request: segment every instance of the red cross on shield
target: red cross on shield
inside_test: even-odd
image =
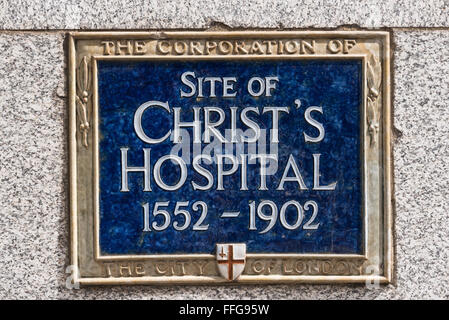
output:
[[[219,271],[220,275],[230,281],[235,280],[241,275],[243,271],[245,266],[246,250],[246,244],[239,243],[241,244],[216,244],[216,257]]]

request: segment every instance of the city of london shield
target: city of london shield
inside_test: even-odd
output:
[[[235,280],[242,274],[245,266],[246,248],[246,244],[217,244],[216,249],[217,249],[216,254],[219,274],[230,281]]]

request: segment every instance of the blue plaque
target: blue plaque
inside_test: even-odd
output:
[[[216,243],[237,241],[246,243],[248,252],[305,253],[338,253],[359,254],[363,252],[362,186],[360,157],[361,147],[360,126],[362,95],[362,63],[361,59],[345,60],[315,59],[311,60],[225,61],[169,61],[147,62],[99,61],[98,66],[98,79],[100,131],[100,246],[102,254],[212,253]],[[178,108],[179,116],[189,143],[174,143],[174,108]],[[277,161],[267,163],[278,168],[261,178],[261,157],[254,161],[248,159],[259,155],[275,157]],[[259,139],[252,144],[240,142],[231,143],[232,120],[236,131],[235,141],[242,141],[239,132],[250,131],[249,137],[259,130]],[[159,186],[154,176],[154,166],[162,158],[173,153],[184,163],[164,161],[159,172],[163,184]],[[221,114],[210,107],[221,109],[223,122],[213,128],[219,135],[210,134],[209,143],[205,143],[205,117],[210,117],[210,123],[217,123]],[[204,174],[193,166],[194,148],[202,150],[197,154],[210,157],[213,163],[203,163]],[[171,131],[171,136],[158,143],[149,143],[139,138],[135,125],[141,126],[146,136],[159,138]],[[248,84],[255,78],[263,81],[252,82],[255,89],[266,86],[271,78],[272,89],[257,96],[248,93]],[[188,225],[178,231],[173,226],[185,224],[185,215],[174,216],[175,207],[180,204],[190,215]],[[223,81],[225,77],[233,79],[231,97],[223,97]],[[150,154],[147,172],[123,172],[138,167],[144,167],[144,149]],[[203,98],[197,94],[181,97],[182,92],[198,91],[197,78],[203,79]],[[199,123],[201,141],[194,146],[194,120]],[[153,101],[153,106],[145,109],[138,124],[135,116],[141,106]],[[169,218],[154,214],[157,203],[159,208],[170,212]],[[219,170],[218,154],[230,155]],[[149,174],[151,191],[145,191],[144,174]],[[215,78],[215,97],[210,97],[211,83],[208,78]],[[222,176],[222,188],[219,184],[218,170],[233,172]],[[207,186],[206,176],[212,177],[207,188],[195,189],[194,185]],[[122,185],[122,174],[128,175],[126,186]],[[125,150],[126,162],[121,160],[121,150]],[[319,176],[319,185],[314,187],[314,177]],[[255,206],[256,214],[251,218],[251,206]],[[172,186],[178,183],[177,187],[170,191],[164,185]],[[202,203],[201,209],[194,210],[195,203]],[[146,209],[150,212],[148,221],[144,221]],[[186,178],[180,181],[184,165]],[[242,115],[247,115],[249,122],[242,121]],[[152,228],[152,224],[168,226]],[[199,230],[194,227],[200,218]],[[253,125],[257,130],[249,129],[248,124]],[[261,186],[261,179],[265,179],[265,187]],[[236,212],[228,217],[226,212]],[[270,221],[263,218],[271,215]],[[279,214],[283,207],[283,218]]]
[[[334,38],[331,33],[289,33],[249,34],[232,32],[215,34],[192,33],[187,38],[178,32],[161,39],[145,34],[76,34],[71,39],[72,100],[71,153],[76,161],[71,168],[72,186],[77,191],[72,198],[73,239],[77,263],[83,269],[79,278],[82,283],[239,282],[278,281],[335,281],[362,282],[376,269],[375,280],[388,283],[390,276],[390,198],[388,87],[388,33],[340,33]]]

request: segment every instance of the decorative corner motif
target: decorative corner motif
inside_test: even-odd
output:
[[[239,244],[216,244],[216,257],[219,271],[220,275],[230,281],[236,280],[242,273],[245,267],[246,259],[246,244],[243,243]]]
[[[77,92],[76,99],[77,109],[78,118],[80,122],[79,129],[82,136],[82,143],[84,147],[88,148],[88,133],[90,128],[89,121],[88,103],[91,95],[91,78],[89,70],[89,65],[87,56],[84,56],[78,68],[77,73]]]
[[[380,89],[381,79],[381,65],[378,59],[374,55],[373,54],[367,63],[367,84],[368,88],[367,101],[367,116],[368,130],[370,137],[370,145],[373,146],[376,144],[376,139],[379,128],[380,111],[378,106],[379,104]]]

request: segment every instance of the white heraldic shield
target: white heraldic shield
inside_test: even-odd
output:
[[[216,256],[218,267],[219,272],[221,276],[222,276],[230,281],[237,279],[241,275],[243,271],[245,266],[246,248],[246,244],[216,244]]]

